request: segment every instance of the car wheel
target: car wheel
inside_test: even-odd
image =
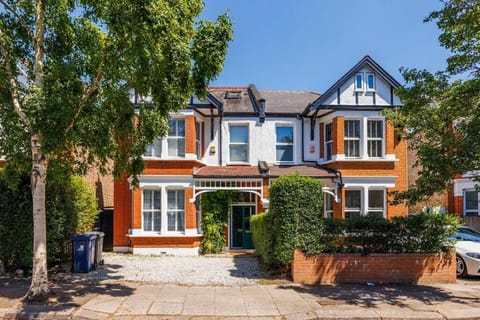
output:
[[[467,273],[466,266],[464,261],[461,257],[457,255],[456,258],[456,271],[457,277],[463,277],[467,275]]]

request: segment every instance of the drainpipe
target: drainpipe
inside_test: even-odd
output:
[[[223,111],[221,110],[219,110],[219,139],[218,143],[219,157],[219,164],[221,167],[223,163],[223,159],[222,140],[222,133],[223,129],[222,129]]]

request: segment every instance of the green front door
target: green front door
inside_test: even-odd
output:
[[[255,214],[255,206],[245,205],[233,205],[232,208],[231,231],[231,242],[230,247],[232,248],[253,249],[252,235],[250,227],[250,216]]]

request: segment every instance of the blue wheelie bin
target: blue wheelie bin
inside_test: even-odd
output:
[[[82,235],[71,236],[72,246],[72,273],[87,273],[93,270],[95,265],[95,257],[96,235],[92,234],[86,234]]]

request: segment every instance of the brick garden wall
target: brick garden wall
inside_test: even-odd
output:
[[[313,256],[304,256],[301,250],[295,250],[294,261],[292,265],[293,282],[303,284],[356,283],[364,283],[368,281],[379,283],[456,283],[456,269],[455,254],[379,254],[375,254],[364,256],[357,254],[325,254]]]

